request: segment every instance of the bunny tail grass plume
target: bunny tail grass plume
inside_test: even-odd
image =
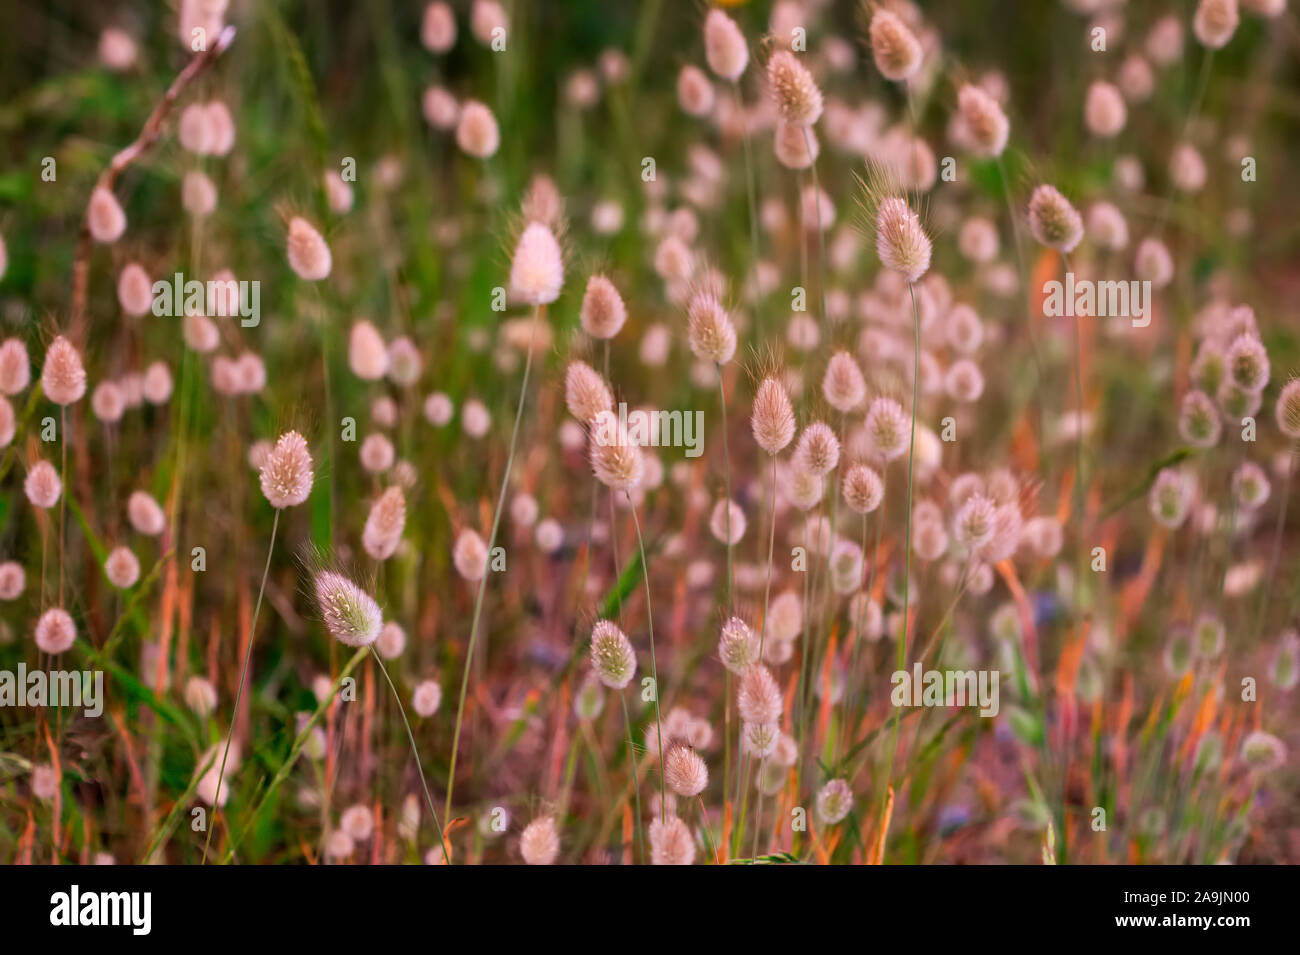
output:
[[[882,75],[895,82],[908,80],[920,67],[922,60],[922,47],[915,35],[895,12],[880,6],[873,13],[868,30],[868,37],[875,65]]]
[[[269,453],[259,475],[262,492],[270,504],[278,510],[303,503],[310,494],[313,484],[313,463],[305,438],[296,431],[289,431],[280,436]]]
[[[770,57],[767,63],[766,75],[769,92],[779,117],[784,121],[794,126],[806,128],[816,123],[823,111],[823,99],[820,89],[810,73],[792,52],[777,49]]]
[[[294,216],[289,220],[286,244],[286,252],[290,268],[304,281],[319,281],[329,276],[332,268],[332,258],[330,248],[321,234],[311,223],[301,216]]]
[[[929,269],[932,251],[931,241],[921,223],[921,216],[912,208],[894,171],[886,165],[872,161],[867,163],[866,176],[856,176],[859,188],[858,205],[870,223],[878,258],[885,267],[903,276],[909,284],[914,283]]]
[[[250,625],[233,710],[237,717],[250,665],[257,624],[277,535],[281,512],[284,508],[301,504],[309,495],[313,483],[312,460],[304,438],[295,430],[281,435],[268,454],[259,475],[262,491],[275,510],[266,560]],[[222,782],[237,719],[232,718],[216,779],[213,805],[218,808]],[[213,826],[209,826],[205,840],[202,861],[206,862]],[[376,636],[381,622],[378,607],[366,596],[374,610]],[[317,594],[324,613],[324,605],[318,580]]]
[[[612,394],[601,376],[590,365],[575,359],[568,366],[565,377],[565,399],[567,408],[574,418],[584,425],[590,424],[603,412],[613,412]]]
[[[376,640],[383,625],[382,611],[376,602],[368,593],[346,576],[335,571],[324,570],[316,574],[313,583],[314,592],[323,623],[330,634],[344,644],[354,647],[368,646]]]
[[[592,338],[607,340],[616,336],[626,322],[627,310],[623,299],[611,280],[605,276],[597,274],[590,277],[583,298],[580,311],[580,321],[583,328]]]
[[[592,633],[590,654],[593,671],[604,685],[612,689],[622,689],[630,683],[636,671],[636,658],[631,643],[621,629],[611,621],[601,620],[595,624]]]
[[[484,554],[489,556],[495,546],[510,480],[527,396],[542,306],[555,301],[562,288],[564,273],[563,253],[551,227],[533,221],[525,227],[519,239],[510,269],[510,293],[533,306],[523,376],[507,455],[495,506],[491,530]],[[444,817],[451,818],[457,759],[471,664],[474,658],[479,623],[489,575],[485,571],[479,579],[459,694],[449,767]]]
[[[748,66],[749,52],[744,35],[734,20],[720,9],[712,8],[704,20],[704,31],[705,57],[709,67],[717,76],[732,82],[738,80]]]

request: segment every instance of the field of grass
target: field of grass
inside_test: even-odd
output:
[[[1299,861],[1300,506],[1289,503],[1300,444],[1300,95],[1300,19],[1284,0],[639,0],[173,0],[18,0],[0,8],[0,862],[49,864],[1292,863]],[[69,672],[88,674],[79,700],[52,698]]]

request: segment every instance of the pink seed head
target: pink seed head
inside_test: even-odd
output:
[[[721,78],[734,82],[743,74],[748,64],[749,52],[745,37],[735,21],[720,9],[713,8],[705,18],[704,29],[705,55],[710,69]]]
[[[902,81],[907,79],[919,69],[922,59],[922,50],[920,42],[899,16],[890,10],[882,7],[875,10],[868,31],[874,61],[881,74],[893,81]]]
[[[491,110],[481,102],[469,99],[461,106],[456,128],[455,139],[460,149],[469,155],[481,159],[487,159],[496,153],[500,144],[500,134],[497,122]]]
[[[550,228],[538,222],[533,222],[526,226],[519,239],[512,262],[510,274],[511,293],[522,302],[534,306],[552,303],[558,298],[563,284],[563,258],[558,241]]]
[[[580,318],[583,329],[595,339],[611,339],[620,331],[627,319],[627,311],[623,299],[611,281],[603,275],[593,275],[589,280],[584,295],[580,312]]]
[[[64,336],[57,336],[48,348],[42,372],[42,387],[46,396],[55,403],[64,406],[74,403],[84,395],[86,390],[86,374],[81,358],[76,349]]]
[[[766,75],[770,93],[780,118],[789,124],[799,127],[809,127],[816,123],[824,109],[821,91],[810,73],[790,51],[778,50],[768,60]]]
[[[1004,151],[1009,135],[1009,122],[1000,104],[981,87],[967,83],[958,93],[958,111],[968,133],[975,152],[983,157],[998,157]]]
[[[565,400],[569,412],[582,424],[590,424],[600,413],[612,411],[612,397],[608,388],[601,376],[590,366],[581,361],[576,360],[569,363],[565,378]]]
[[[1083,236],[1083,225],[1081,216],[1073,206],[1060,192],[1050,185],[1042,184],[1035,189],[1029,204],[1029,221],[1031,232],[1040,243],[1055,250],[1068,253],[1073,250]]]
[[[924,231],[917,216],[909,207],[905,199],[893,197],[881,200],[876,218],[876,248],[879,259],[884,266],[904,276],[908,282],[915,282],[928,270],[931,258],[931,243]]]
[[[52,655],[61,654],[72,646],[76,638],[76,629],[73,619],[67,611],[61,608],[50,608],[43,613],[37,622],[34,635],[36,644],[42,652]]]
[[[320,232],[303,217],[295,216],[289,222],[286,248],[288,261],[292,270],[302,279],[308,281],[319,281],[329,276],[332,268],[332,257],[330,249]]]
[[[369,645],[377,638],[382,625],[382,612],[374,599],[349,579],[332,570],[319,573],[315,580],[315,592],[324,624],[332,636],[349,646],[358,647]]]
[[[92,193],[88,206],[86,220],[87,228],[95,241],[105,244],[113,244],[124,234],[127,222],[125,214],[112,192],[103,187],[97,187]]]
[[[760,385],[755,397],[751,419],[751,427],[755,440],[768,455],[776,455],[792,442],[795,431],[795,419],[791,403],[785,388],[776,378],[768,377]]]
[[[134,585],[139,578],[140,568],[138,560],[130,549],[124,546],[118,546],[111,551],[105,560],[104,568],[107,579],[116,589],[126,589]]]
[[[305,438],[296,431],[289,431],[279,437],[260,471],[260,483],[263,494],[275,509],[281,509],[303,503],[309,495],[313,484],[312,460]]]
[[[49,509],[57,502],[62,491],[62,483],[56,469],[48,461],[40,460],[32,465],[27,474],[24,484],[24,491],[30,503],[37,508]]]

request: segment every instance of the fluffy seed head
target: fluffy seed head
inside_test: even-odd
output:
[[[1270,496],[1271,486],[1267,476],[1261,467],[1253,462],[1247,461],[1241,464],[1233,474],[1232,485],[1239,505],[1247,510],[1253,510],[1262,506]]]
[[[128,520],[136,531],[146,536],[156,536],[162,533],[166,522],[165,515],[161,507],[153,496],[143,491],[134,491],[128,499],[127,508]]]
[[[769,59],[766,72],[769,89],[781,120],[798,127],[807,127],[816,123],[823,110],[822,94],[811,74],[790,51],[778,50]]]
[[[440,685],[430,679],[417,684],[413,692],[412,705],[418,715],[424,718],[428,718],[435,714],[440,705],[442,694]]]
[[[450,5],[442,0],[437,0],[426,5],[421,22],[421,42],[431,53],[444,53],[451,49],[456,40],[456,22]]]
[[[59,654],[69,649],[76,640],[76,628],[72,617],[63,608],[50,608],[44,612],[38,620],[34,635],[36,644],[42,652],[52,655]]]
[[[958,110],[975,152],[979,155],[987,157],[998,157],[1004,151],[1009,135],[1009,122],[1000,104],[982,88],[973,84],[966,84],[958,93]]]
[[[802,468],[820,477],[826,475],[838,465],[840,447],[839,442],[832,428],[823,422],[818,421],[808,425],[801,435],[795,454],[795,466]]]
[[[382,612],[374,599],[348,578],[334,571],[323,571],[316,576],[315,589],[317,600],[324,623],[331,635],[346,645],[357,647],[369,645],[377,638],[383,623]]]
[[[202,676],[195,675],[190,677],[186,682],[183,693],[183,698],[187,706],[199,716],[204,717],[212,713],[217,703],[217,692],[212,683]]]
[[[516,247],[510,274],[511,292],[522,302],[532,305],[550,304],[558,298],[563,282],[563,259],[559,244],[550,228],[538,222],[532,222],[524,230]]]
[[[525,862],[530,865],[552,865],[560,850],[559,836],[554,818],[550,816],[544,816],[533,820],[525,827],[520,840],[520,852]]]
[[[211,214],[217,207],[217,193],[215,185],[207,175],[198,170],[191,170],[185,174],[182,183],[182,207],[195,218],[203,218]]]
[[[616,624],[606,620],[596,622],[592,632],[590,656],[593,670],[604,685],[612,689],[624,689],[633,678],[636,668],[635,652],[628,638]]]
[[[1233,384],[1245,391],[1258,394],[1263,391],[1270,377],[1270,364],[1265,347],[1259,339],[1252,335],[1244,333],[1237,336],[1229,346],[1226,353],[1226,365],[1229,378]]]
[[[723,543],[729,543],[733,545],[740,541],[746,531],[746,520],[743,511],[740,506],[733,501],[724,499],[718,501],[712,511],[710,521],[710,529],[715,539]]]
[[[1200,0],[1193,18],[1193,30],[1200,43],[1209,49],[1220,49],[1230,41],[1238,25],[1239,17],[1237,0]]]
[[[1087,223],[1087,232],[1092,241],[1104,248],[1111,250],[1121,250],[1127,246],[1129,239],[1128,225],[1123,215],[1113,203],[1102,201],[1093,204],[1088,210]]]
[[[368,435],[362,443],[359,452],[359,457],[363,468],[369,473],[383,473],[393,466],[395,455],[395,450],[390,440],[384,434],[377,433]]]
[[[878,455],[886,461],[894,460],[907,451],[910,441],[909,419],[897,401],[884,395],[873,400],[867,411],[864,427],[870,445]]]
[[[698,359],[724,365],[734,356],[737,340],[734,325],[715,295],[710,292],[702,292],[693,296],[688,306],[689,342],[692,351]]]
[[[1161,289],[1168,285],[1174,275],[1174,263],[1167,246],[1160,239],[1149,237],[1140,242],[1135,252],[1134,269],[1139,280],[1151,281],[1153,289]]]
[[[39,460],[29,469],[24,482],[24,492],[30,503],[37,508],[46,509],[52,508],[58,500],[62,490],[62,483],[55,468],[47,461]]]
[[[853,801],[852,792],[846,781],[842,779],[834,779],[827,782],[818,793],[815,806],[817,816],[823,825],[833,825],[843,820],[851,810]]]
[[[763,759],[769,756],[776,750],[781,738],[780,728],[775,724],[760,724],[744,723],[741,728],[741,751],[757,759]]]
[[[1172,468],[1166,468],[1160,471],[1149,492],[1149,504],[1152,515],[1161,524],[1170,529],[1176,529],[1184,522],[1192,506],[1195,495],[1195,485],[1188,476]]]
[[[883,484],[878,474],[869,466],[858,464],[849,469],[843,478],[843,492],[847,505],[857,513],[866,514],[874,511],[880,504],[883,498]]]
[[[88,229],[95,241],[106,244],[114,243],[121,237],[125,230],[127,222],[125,214],[112,192],[105,187],[98,187],[93,191],[88,207],[86,221]]]
[[[760,639],[751,627],[738,617],[731,617],[722,626],[719,644],[719,655],[725,668],[733,673],[740,674],[758,661]]]
[[[1277,400],[1275,412],[1279,429],[1285,437],[1292,441],[1300,441],[1300,378],[1290,380],[1282,389]]]
[[[463,579],[472,582],[480,580],[486,571],[488,555],[487,547],[481,536],[474,529],[465,528],[458,536],[453,548],[453,562],[456,569]]]
[[[496,118],[487,106],[477,100],[468,100],[461,107],[455,135],[457,144],[465,153],[480,159],[487,159],[496,153],[500,144],[500,133]]]
[[[847,351],[841,350],[833,355],[829,362],[822,384],[823,393],[830,405],[836,410],[842,413],[853,411],[864,402],[866,390],[864,376],[858,364]]]
[[[1246,736],[1240,750],[1242,759],[1250,769],[1256,772],[1267,772],[1282,766],[1286,761],[1287,747],[1278,737],[1257,729]]]
[[[21,595],[25,588],[25,572],[21,564],[12,560],[0,563],[0,600],[11,601]]]
[[[148,274],[140,264],[131,262],[124,266],[119,275],[117,293],[120,306],[126,314],[136,317],[143,316],[149,312],[152,304],[152,282]]]
[[[1085,101],[1085,122],[1089,131],[1096,136],[1107,138],[1114,137],[1123,129],[1127,116],[1127,109],[1122,95],[1117,87],[1105,81],[1095,81],[1089,87]]]
[[[301,216],[295,216],[289,221],[286,245],[286,253],[291,269],[302,279],[308,281],[320,281],[330,274],[332,266],[332,257],[330,249],[324,238],[314,226]]]
[[[616,287],[607,277],[598,274],[591,277],[588,282],[580,309],[580,319],[583,329],[595,339],[612,339],[621,330],[627,319],[627,311],[623,300]]]
[[[394,659],[401,655],[406,645],[406,634],[402,626],[394,621],[388,621],[382,627],[375,643],[375,650],[384,659]]]
[[[614,490],[629,491],[640,484],[645,472],[645,462],[641,449],[626,428],[619,424],[611,412],[605,411],[595,419],[596,424],[590,450],[590,459],[594,474],[601,483]]]
[[[919,69],[922,59],[922,50],[920,42],[898,15],[882,7],[875,11],[869,27],[869,38],[875,63],[882,75],[893,81],[906,80]]]
[[[1207,448],[1217,444],[1221,431],[1221,419],[1218,409],[1212,399],[1202,391],[1192,391],[1184,396],[1180,409],[1179,422],[1179,431],[1184,440],[1197,447]]]
[[[47,350],[41,378],[44,393],[50,400],[62,406],[72,404],[83,396],[86,390],[86,375],[81,358],[76,349],[64,336],[57,336]]]
[[[986,544],[992,538],[995,531],[995,506],[992,500],[982,494],[976,493],[967,498],[960,506],[954,518],[954,536],[959,546],[968,553],[972,553]]]
[[[714,90],[706,74],[697,67],[687,64],[679,72],[676,86],[678,102],[684,112],[691,116],[699,118],[705,117],[712,111],[715,101]]]
[[[704,761],[690,744],[679,739],[669,742],[663,757],[663,767],[664,779],[669,789],[681,797],[692,798],[702,792],[708,783],[708,770]]]
[[[1069,201],[1056,188],[1043,183],[1034,190],[1029,205],[1029,222],[1031,231],[1036,239],[1045,246],[1067,253],[1073,250],[1083,236],[1083,224],[1081,216]]]
[[[1204,187],[1207,177],[1207,169],[1204,159],[1195,147],[1186,142],[1177,146],[1171,154],[1169,168],[1171,180],[1176,188],[1184,192],[1196,192]]]
[[[263,494],[274,508],[280,509],[304,503],[310,493],[313,483],[312,460],[305,438],[296,431],[289,431],[279,437],[260,471],[260,483]]]
[[[381,334],[369,320],[363,319],[354,323],[350,331],[348,352],[349,366],[355,375],[363,380],[376,381],[382,378],[387,373],[389,366],[389,352]]]
[[[7,395],[14,395],[25,389],[30,383],[30,362],[25,344],[19,338],[8,338],[0,346],[0,393]]]
[[[363,532],[363,547],[374,560],[386,560],[395,552],[400,542],[406,519],[405,496],[400,486],[391,486],[384,491],[371,507]]]
[[[810,168],[819,155],[820,145],[812,129],[808,127],[803,127],[779,120],[775,126],[774,137],[774,152],[779,162],[788,169],[801,170]]]
[[[878,257],[884,266],[903,275],[909,283],[917,280],[928,270],[931,258],[931,243],[924,231],[917,216],[909,207],[906,200],[898,197],[887,197],[880,202],[876,218],[876,248]]]
[[[657,812],[651,820],[648,832],[652,852],[651,857],[652,865],[691,865],[695,857],[696,847],[688,826],[681,818],[675,815],[663,816]]]
[[[743,73],[748,65],[749,53],[745,37],[735,21],[720,9],[714,8],[707,15],[704,25],[705,56],[709,67],[718,77],[735,82]]]
[[[130,549],[124,546],[117,546],[109,553],[104,564],[104,568],[106,576],[112,585],[119,589],[125,589],[134,585],[139,578],[140,568],[138,560]]]
[[[769,670],[761,664],[755,664],[744,671],[740,679],[738,695],[738,709],[743,721],[758,724],[779,722],[783,703],[780,688]]]
[[[603,412],[612,412],[613,405],[610,391],[601,376],[590,365],[576,359],[569,364],[565,378],[565,399],[568,410],[580,423],[589,424]]]
[[[774,456],[790,444],[795,432],[795,418],[789,397],[784,387],[776,378],[768,377],[760,385],[755,397],[751,419],[751,425],[755,440],[764,451]]]

